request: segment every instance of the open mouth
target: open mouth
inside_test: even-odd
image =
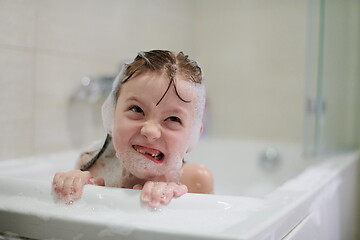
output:
[[[155,149],[145,147],[138,145],[133,145],[132,147],[138,152],[156,163],[158,163],[162,162],[163,158],[164,158],[164,154],[160,151]]]

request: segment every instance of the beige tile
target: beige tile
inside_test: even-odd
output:
[[[94,111],[89,102],[80,106],[79,112],[72,115],[76,119],[82,123],[79,126],[79,130],[73,125],[69,125],[69,118],[70,100],[72,95],[80,85],[81,79],[86,76],[93,78],[105,75],[115,75],[117,70],[117,62],[112,62],[98,61],[86,59],[38,53],[36,57],[37,66],[36,69],[36,114],[35,118],[36,132],[36,152],[48,152],[59,151],[71,148],[78,147],[73,144],[72,137],[84,133],[83,137],[87,137],[87,143],[99,137],[104,136],[100,119],[101,114],[99,105]]]
[[[262,138],[298,141],[302,133],[303,102],[305,71],[305,43],[307,16],[306,2],[298,2],[278,1],[274,3],[261,3],[257,1],[250,1],[246,3],[238,1],[230,1],[228,5],[218,1],[211,1],[212,5],[203,0],[199,9],[198,25],[196,33],[196,43],[199,59],[203,66],[207,80],[208,97],[211,101],[213,137],[226,136],[248,138]]]
[[[190,22],[186,16],[181,22],[183,14],[189,15],[190,6],[179,2],[157,1],[163,8],[172,10],[179,9],[178,13],[171,14],[154,7],[146,1],[109,1],[105,3],[101,1],[40,1],[38,8],[37,36],[36,101],[36,151],[39,152],[60,150],[72,147],[71,136],[75,134],[82,135],[91,140],[91,136],[99,135],[99,131],[93,131],[92,121],[100,122],[91,116],[90,109],[78,114],[83,117],[83,124],[79,124],[79,129],[69,129],[68,122],[69,99],[72,93],[79,84],[80,80],[85,76],[96,77],[100,75],[115,75],[118,70],[120,61],[126,58],[134,58],[137,52],[144,49],[163,48],[177,48],[182,51],[181,46],[190,49],[192,35],[186,27]],[[172,25],[170,34],[166,35],[168,23]],[[153,22],[148,20],[156,18]],[[82,108],[87,108],[86,103]]]
[[[37,48],[69,53],[79,55],[106,58],[116,53],[126,56],[133,49],[134,51],[138,42],[144,38],[141,30],[136,29],[138,21],[141,16],[134,15],[133,1],[106,1],[106,4],[102,1],[72,1],[67,0],[63,1],[41,1],[41,5],[39,6],[37,28]]]
[[[35,38],[34,33],[36,16],[35,1],[31,0],[27,1],[21,0],[2,0],[0,3],[0,44],[13,46],[32,47],[34,46]]]
[[[141,16],[139,20],[142,20],[142,26],[136,27],[137,31],[143,32],[144,36],[140,46],[143,50],[158,49],[167,49],[175,51],[182,51],[193,56],[195,39],[196,24],[195,24],[197,12],[193,2],[181,1],[173,1],[160,0],[156,1],[143,1],[143,6],[137,10]]]
[[[37,28],[37,48],[59,52],[105,59],[114,58],[132,57],[139,51],[159,48],[164,49],[187,50],[192,48],[193,36],[193,22],[194,16],[192,8],[187,2],[177,1],[155,1],[153,2],[143,1],[93,1],[42,1],[39,5]]]
[[[2,159],[13,158],[33,154],[34,127],[33,115],[34,101],[33,75],[34,63],[34,54],[31,52],[27,52],[14,50],[0,49],[0,113],[0,127],[1,131],[0,136],[0,160]]]

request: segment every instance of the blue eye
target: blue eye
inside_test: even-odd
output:
[[[132,111],[136,113],[144,114],[143,110],[139,107],[137,106],[133,106],[129,109]]]

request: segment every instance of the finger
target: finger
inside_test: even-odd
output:
[[[89,178],[87,182],[86,183],[86,184],[95,185],[95,178]]]
[[[58,172],[56,173],[54,174],[56,175],[54,175],[52,183],[53,183],[53,188],[55,189],[57,187],[57,183],[59,182],[60,175],[63,173]]]
[[[71,190],[72,190],[69,195],[72,199],[70,200],[78,200],[81,196],[83,192],[84,185],[90,182],[91,176],[90,172],[86,171],[80,171],[76,170],[71,173],[74,174],[74,179],[72,183]]]
[[[78,200],[82,195],[84,186],[85,185],[84,180],[80,177],[75,177],[74,181],[73,182],[73,198],[74,200]]]
[[[147,181],[149,182],[146,182],[142,190],[141,195],[141,201],[144,203],[149,203],[151,200],[151,192],[153,187],[155,183],[151,181]]]
[[[64,180],[64,182],[62,192],[62,194],[66,196],[72,194],[73,192],[73,185],[75,178],[75,176],[70,176],[68,177]]]
[[[105,186],[105,182],[103,178],[89,178],[86,183],[87,184],[89,184],[99,186]]]
[[[143,188],[144,187],[140,184],[137,184],[133,186],[133,189],[136,190],[142,190]]]
[[[59,172],[58,172],[54,175],[53,182],[53,186],[54,190],[62,189],[63,181],[63,173]]]
[[[94,185],[99,186],[105,186],[105,182],[103,178],[96,178],[94,182]]]
[[[164,205],[168,205],[171,201],[174,195],[174,184],[176,183],[169,183],[166,188],[163,192],[161,196],[161,198],[160,203]]]
[[[160,183],[155,184],[152,190],[151,195],[151,200],[149,203],[150,207],[155,208],[159,207],[160,204],[163,197],[165,197],[165,193],[167,188],[167,183],[162,182],[158,182]]]
[[[175,184],[177,185],[174,189],[174,197],[179,197],[187,193],[188,191],[188,189],[186,185],[179,185]]]
[[[53,188],[56,194],[58,199],[60,199],[62,197],[62,193],[61,193],[63,186],[64,181],[63,176],[64,174],[60,172],[59,172],[57,173],[56,173],[53,179]]]

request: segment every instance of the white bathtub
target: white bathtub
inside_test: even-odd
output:
[[[0,161],[0,232],[13,233],[33,239],[163,239],[226,239],[287,240],[291,239],[348,240],[355,239],[356,215],[354,210],[356,195],[356,172],[359,152],[351,152],[320,160],[302,160],[300,146],[289,144],[272,144],[256,141],[224,140],[201,141],[198,146],[186,159],[187,161],[203,163],[213,171],[216,183],[214,195],[188,194],[172,201],[169,206],[162,207],[156,211],[142,205],[139,200],[139,191],[133,190],[90,186],[86,186],[82,200],[69,206],[56,202],[52,194],[51,181],[54,172],[71,170],[79,152],[75,151],[36,157],[4,161]],[[279,152],[279,164],[271,169],[263,168],[259,160],[263,151],[270,146]]]

